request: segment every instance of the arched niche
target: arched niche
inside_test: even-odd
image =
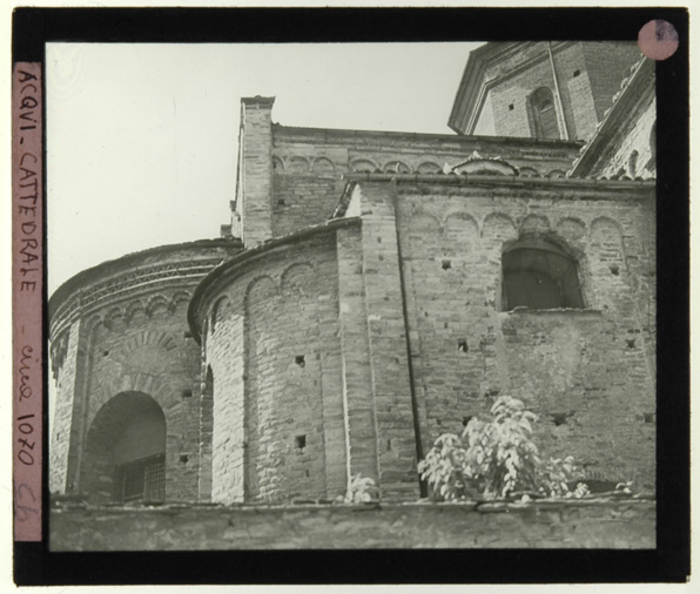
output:
[[[162,502],[165,498],[165,468],[166,422],[162,409],[155,399],[143,392],[122,392],[113,397],[100,408],[91,424],[87,434],[81,469],[81,490],[96,502],[113,502],[127,503],[137,501]]]

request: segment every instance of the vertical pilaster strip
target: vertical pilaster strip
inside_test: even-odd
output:
[[[371,373],[376,412],[380,482],[383,495],[390,498],[415,498],[419,496],[414,419],[414,407],[410,380],[407,341],[394,203],[395,184],[370,182],[357,186],[355,191],[359,192],[362,215],[363,274],[365,283],[365,302],[367,314]]]
[[[344,414],[347,481],[358,473],[379,481],[376,422],[368,337],[368,324],[363,277],[362,252],[362,229],[358,226],[349,226],[338,229],[337,234],[339,312],[343,383],[342,388]]]
[[[242,213],[242,238],[246,248],[251,248],[272,237],[272,138],[271,115],[274,98],[256,97],[241,99],[241,145],[240,149],[242,157],[239,173],[242,179],[238,181],[241,192],[241,203],[238,207]]]

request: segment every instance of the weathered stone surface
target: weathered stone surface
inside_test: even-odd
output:
[[[51,510],[51,532],[50,550],[55,551],[214,550],[252,549],[489,548],[580,548],[653,549],[655,545],[656,506],[653,501],[628,500],[608,502],[560,502],[556,504],[536,503],[523,506],[511,504],[385,504],[367,507],[307,505],[303,506],[275,506],[148,508],[139,509],[109,508],[86,509],[78,507]]]

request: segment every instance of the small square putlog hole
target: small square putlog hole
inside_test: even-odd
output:
[[[295,362],[298,366],[302,368],[305,367],[305,356],[303,355],[296,355],[295,358]]]
[[[551,413],[550,415],[553,421],[555,426],[559,426],[567,424],[567,420],[569,416],[569,414],[561,412],[556,413]]]
[[[299,435],[295,437],[295,447],[299,450],[303,450],[306,446],[306,435]]]
[[[447,259],[443,259],[441,265],[442,269],[444,270],[448,270],[452,268],[451,263],[451,261]]]
[[[466,339],[460,339],[458,342],[458,349],[460,352],[467,353],[468,351],[468,345]]]

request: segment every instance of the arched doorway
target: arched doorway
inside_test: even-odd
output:
[[[163,501],[165,497],[165,463],[166,421],[160,405],[150,396],[141,392],[123,392],[110,399],[97,413],[88,431],[81,473],[83,489],[93,501],[101,502],[112,501],[124,503],[135,501]]]

